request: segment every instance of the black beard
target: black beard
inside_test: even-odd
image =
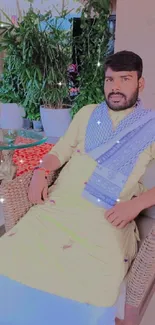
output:
[[[118,93],[110,93],[108,96],[108,98],[105,97],[105,101],[107,105],[111,110],[116,111],[121,111],[131,108],[136,105],[136,104],[138,100],[139,94],[139,90],[138,87],[130,99],[127,100],[125,95],[121,93],[117,92]],[[112,95],[122,95],[126,100],[125,104],[123,106],[118,104],[118,107],[111,105],[109,101],[109,97]]]

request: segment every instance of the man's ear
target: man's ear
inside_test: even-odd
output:
[[[145,81],[144,77],[141,77],[139,80],[139,91],[142,92],[145,86]]]

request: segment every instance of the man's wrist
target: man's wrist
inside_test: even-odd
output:
[[[34,169],[34,173],[36,171],[43,172],[46,177],[50,174],[50,170],[48,170],[45,168],[40,166],[36,166]]]
[[[155,189],[151,189],[153,190],[148,190],[148,191],[143,193],[139,196],[135,198],[136,202],[135,202],[139,207],[140,212],[148,208],[152,207],[155,203]]]
[[[37,176],[47,179],[47,178],[46,174],[44,170],[34,169],[33,171],[33,175],[36,176]]]
[[[134,198],[133,197],[132,204],[134,200],[134,204],[136,204],[139,210],[139,213],[145,209],[146,209],[146,205],[144,204],[146,204],[145,200],[142,200],[144,199],[140,196],[142,195],[139,196]]]

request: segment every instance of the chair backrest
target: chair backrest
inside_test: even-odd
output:
[[[136,221],[140,234],[140,248],[136,258],[129,272],[128,279],[126,301],[125,316],[125,320],[127,324],[140,325],[141,321],[153,294],[154,294],[155,290],[155,205],[154,207],[147,209],[138,217]],[[149,165],[144,175],[141,180],[145,187],[149,189],[155,187],[155,159]]]

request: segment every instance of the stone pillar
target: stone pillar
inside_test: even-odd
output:
[[[146,82],[145,89],[142,98],[146,107],[155,108],[155,44],[154,40],[155,36],[155,0],[149,0],[149,2],[145,0],[117,0],[116,15],[116,31],[115,52],[121,50],[131,50],[135,52],[141,56],[143,60],[144,66],[144,75]]]

